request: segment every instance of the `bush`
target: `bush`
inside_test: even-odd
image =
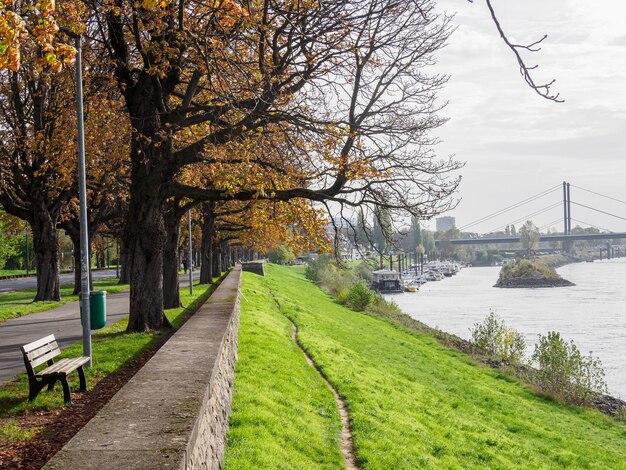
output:
[[[270,251],[268,258],[271,263],[283,265],[291,264],[295,261],[296,257],[292,250],[284,245],[280,245],[274,250]]]
[[[371,302],[373,298],[373,293],[367,286],[363,280],[359,281],[351,287],[347,296],[347,300],[346,304],[351,308],[358,311],[363,311]]]
[[[319,256],[318,258],[310,260],[307,265],[305,271],[305,277],[310,280],[319,284],[320,280],[320,274],[327,268],[330,263],[330,256]]]
[[[533,260],[521,259],[514,263],[508,264],[503,267],[500,272],[499,277],[500,280],[518,279],[556,279],[560,277],[554,269],[539,261]]]
[[[372,281],[373,277],[373,268],[367,262],[363,261],[358,264],[354,270],[358,278],[362,279],[368,282]]]
[[[532,363],[538,365],[538,370],[536,382],[541,389],[557,396],[568,402],[576,404],[588,404],[593,394],[606,392],[607,388],[604,378],[605,374],[600,360],[591,355],[583,357],[573,341],[567,342],[562,338],[558,332],[550,332],[545,336],[540,335],[531,359]]]
[[[482,323],[477,323],[470,330],[472,337],[472,343],[479,349],[491,355],[504,362],[518,364],[523,360],[526,346],[525,340],[522,334],[513,329],[508,328],[502,320],[498,318],[494,312],[491,312]]]
[[[320,271],[318,283],[321,288],[326,292],[336,297],[340,291],[350,289],[356,281],[356,279],[353,273],[349,271],[336,266],[334,263],[329,263],[324,270]]]

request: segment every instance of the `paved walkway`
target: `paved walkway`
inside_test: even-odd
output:
[[[30,277],[13,279],[0,281],[0,292],[7,292],[19,290],[32,289],[37,288],[37,283],[35,275]],[[92,278],[96,280],[115,277],[116,273],[115,269],[104,270],[92,271]],[[73,284],[74,280],[74,273],[66,273],[60,275],[60,285]]]
[[[17,374],[25,371],[20,347],[49,334],[54,334],[61,349],[74,342],[82,340],[82,327],[79,316],[79,306],[77,300],[63,305],[54,309],[30,314],[17,318],[10,319],[0,324],[0,384],[10,380]],[[124,291],[107,295],[106,307],[107,311],[107,326],[127,316],[129,312],[129,304],[128,291]],[[181,276],[181,286],[188,286],[188,274]],[[200,278],[197,270],[194,274],[194,280]]]

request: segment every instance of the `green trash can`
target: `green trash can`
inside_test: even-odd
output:
[[[92,291],[90,294],[90,324],[91,330],[95,330],[103,328],[106,324],[106,291]],[[83,314],[81,305],[80,309],[81,319],[81,324],[82,322]]]

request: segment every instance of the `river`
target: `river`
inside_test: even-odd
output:
[[[533,289],[503,289],[491,287],[497,282],[499,267],[465,268],[455,276],[436,282],[429,282],[421,287],[419,293],[406,293],[387,296],[396,302],[404,312],[428,325],[467,339],[471,338],[469,330],[474,324],[483,320],[491,309],[511,327],[524,334],[527,342],[527,354],[532,353],[538,335],[557,330],[565,339],[574,341],[584,356],[591,352],[602,361],[606,374],[605,378],[611,395],[626,399],[626,258],[593,262],[570,264],[558,269],[559,274],[577,285],[572,287]]]

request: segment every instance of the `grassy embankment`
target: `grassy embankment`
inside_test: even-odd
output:
[[[462,353],[445,348],[431,337],[370,315],[355,312],[341,306],[303,277],[303,269],[268,266],[266,279],[245,272],[243,291],[248,300],[242,302],[239,359],[226,459],[227,469],[280,468],[341,468],[338,441],[338,416],[332,396],[290,339],[291,326],[285,315],[299,325],[299,340],[348,405],[357,458],[361,468],[382,469],[447,468],[626,468],[626,430],[615,421],[595,411],[561,404],[536,394],[525,385],[497,371],[478,364]]]
[[[169,332],[125,333],[128,320],[124,319],[93,333],[92,340],[93,366],[86,369],[87,384],[89,391],[105,377],[115,372],[141,354],[161,343]],[[28,439],[30,434],[36,435],[36,431],[16,427],[16,422],[8,418],[22,413],[64,407],[63,394],[59,383],[53,393],[43,390],[32,403],[28,403],[28,380],[26,373],[22,373],[14,380],[0,386],[0,442],[4,439]],[[186,307],[165,310],[166,316],[175,329],[180,328],[186,318],[186,314],[195,310],[201,302],[205,300],[215,288],[215,285],[196,285],[193,295],[189,295],[187,290],[181,290],[181,301]],[[64,350],[58,358],[82,356],[82,342],[77,342]],[[79,391],[78,374],[70,374],[70,385],[73,391]]]
[[[61,286],[61,301],[57,302],[53,301],[33,302],[36,293],[36,289],[29,289],[16,291],[12,292],[0,293],[0,324],[9,318],[16,318],[28,314],[38,312],[55,308],[69,302],[79,300],[77,295],[71,295],[73,288],[73,284]],[[108,294],[118,292],[128,288],[128,284],[118,285],[118,279],[114,279],[94,280],[93,284],[94,290],[106,290]]]

